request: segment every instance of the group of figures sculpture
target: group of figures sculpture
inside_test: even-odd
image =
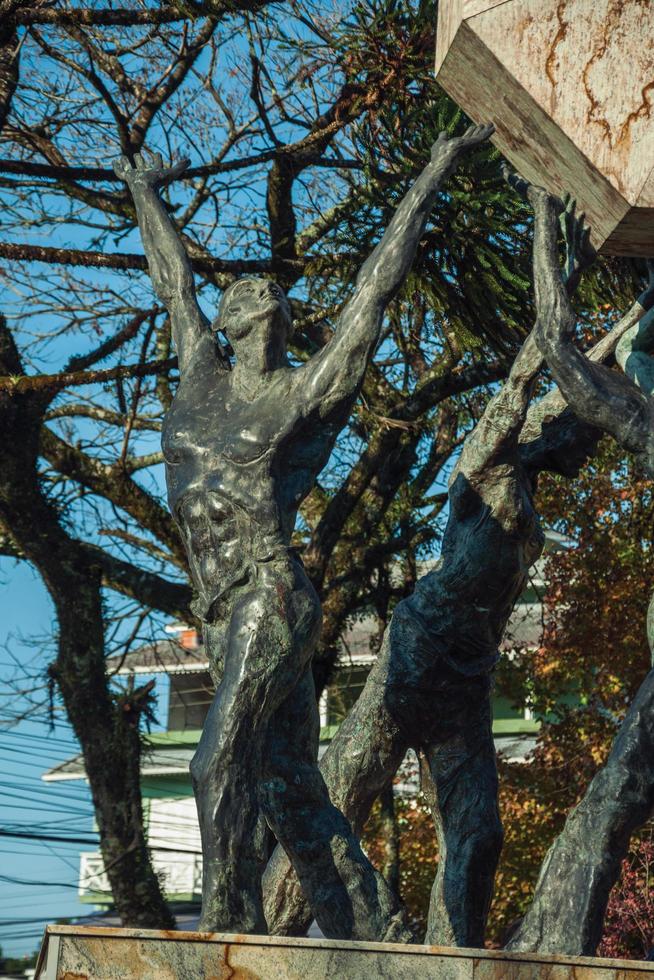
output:
[[[502,840],[490,706],[491,678],[504,628],[545,543],[533,497],[541,471],[573,476],[594,450],[603,431],[611,434],[654,472],[654,361],[654,280],[616,327],[588,353],[577,349],[570,299],[594,254],[584,222],[571,205],[511,174],[508,182],[533,205],[536,324],[462,450],[449,484],[449,516],[438,563],[396,607],[363,693],[318,765],[319,720],[310,664],[321,624],[320,602],[290,541],[298,512],[347,420],[378,342],[386,308],[405,280],[439,191],[462,155],[490,137],[492,125],[472,127],[459,137],[439,136],[426,167],[401,203],[382,239],[361,269],[329,344],[297,368],[286,355],[293,328],[289,304],[281,288],[264,279],[239,279],[226,290],[212,325],[198,306],[192,269],[157,190],[184,172],[184,162],[166,169],[160,158],[115,164],[131,189],[154,288],[169,311],[180,370],[180,384],[165,421],[163,439],[169,503],[185,544],[206,648],[218,687],[191,770],[198,808],[204,861],[201,929],[302,935],[313,917],[327,937],[413,941],[401,902],[364,854],[358,838],[374,801],[391,782],[409,747],[417,751],[438,834],[440,859],[431,897],[427,942],[468,946],[481,945]],[[564,910],[546,926],[551,949],[565,948],[566,900],[587,907],[587,947],[594,941],[627,835],[650,813],[654,799],[642,729],[653,696],[649,675],[626,721],[613,753],[628,743],[632,781],[627,787],[622,766],[611,757],[590,788],[607,802],[594,835],[584,833],[584,803],[570,819],[578,821],[574,875],[566,874],[566,853],[554,847],[541,875],[533,907],[512,942],[514,948],[532,948],[552,907],[538,900],[556,880]],[[545,361],[559,389],[535,401],[535,387]],[[610,845],[600,874],[590,852],[599,840]],[[559,267],[558,224],[563,227],[568,261]],[[269,861],[266,824],[279,843]],[[622,371],[601,363],[615,357]]]

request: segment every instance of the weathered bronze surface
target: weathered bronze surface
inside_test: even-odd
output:
[[[384,310],[405,279],[440,188],[461,154],[487,139],[493,128],[481,125],[452,140],[443,133],[433,147],[431,161],[401,203],[384,236],[362,268],[330,343],[301,367],[292,368],[286,354],[292,327],[289,305],[281,288],[267,280],[241,279],[224,292],[215,328],[226,336],[236,357],[233,365],[198,306],[191,269],[183,246],[156,189],[183,172],[185,161],[167,170],[159,156],[150,165],[137,156],[133,167],[124,157],[115,166],[132,191],[154,288],[169,311],[180,368],[180,385],[164,423],[163,440],[169,502],[186,546],[207,651],[220,681],[191,770],[198,808],[203,850],[203,905],[201,928],[266,933],[260,880],[267,854],[259,820],[261,811],[290,858],[324,935],[363,939],[410,939],[399,902],[366,858],[347,820],[331,803],[317,764],[318,715],[309,662],[320,630],[320,604],[301,563],[289,545],[298,507],[313,485],[347,419],[380,334]]]
[[[409,746],[418,752],[423,762],[422,783],[432,810],[439,837],[439,861],[430,904],[426,942],[467,947],[482,946],[502,834],[497,804],[497,779],[490,707],[491,675],[499,657],[498,647],[515,603],[527,583],[528,570],[540,555],[544,541],[533,496],[539,474],[545,469],[573,476],[598,443],[599,431],[576,420],[562,402],[548,398],[529,407],[543,359],[532,332],[516,358],[505,384],[489,402],[475,430],[468,436],[452,476],[448,492],[450,509],[439,563],[418,581],[413,594],[397,603],[378,656],[363,691],[320,762],[332,798],[357,828],[362,827],[377,796],[391,781]],[[300,936],[309,924],[310,914],[282,850],[278,847],[266,872],[266,915],[272,930]],[[568,257],[566,287],[572,293],[579,281],[583,226],[571,207],[563,212]],[[614,331],[613,346],[635,319],[629,317]],[[604,357],[612,347],[604,341],[600,350]]]
[[[369,980],[386,977],[398,980],[562,980],[643,980],[654,972],[654,965],[645,962],[559,957],[393,944],[257,937],[193,933],[51,926],[45,934],[35,980],[188,980],[317,980]]]
[[[438,81],[472,118],[492,119],[497,129],[493,140],[501,151],[526,178],[559,195],[570,188],[591,221],[594,246],[607,254],[654,255],[654,63],[650,54],[654,30],[654,4],[645,2],[616,2],[612,0],[440,0],[436,64]]]
[[[564,950],[573,954],[594,951],[600,938],[609,894],[618,876],[633,832],[651,818],[654,808],[654,670],[644,680],[619,731],[605,766],[597,773],[581,803],[569,814],[564,828],[547,855],[540,874],[532,904],[510,944],[514,949]],[[644,469],[654,475],[654,399],[651,392],[651,310],[654,304],[654,278],[632,309],[632,322],[620,342],[618,358],[624,372],[612,370],[584,355],[574,343],[575,316],[559,269],[557,230],[558,202],[541,187],[529,186],[526,193],[535,211],[534,273],[539,318],[533,335],[564,398],[577,417],[613,435],[620,444],[634,452]],[[653,623],[650,606],[649,627]]]

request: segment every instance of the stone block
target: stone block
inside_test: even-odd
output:
[[[645,980],[654,974],[654,963],[623,961],[493,951],[389,944],[183,932],[153,931],[71,926],[48,926],[36,968],[36,980],[337,980],[371,980],[378,977],[396,980],[562,980]]]
[[[436,60],[437,81],[475,122],[491,121],[496,125],[495,144],[521,174],[558,195],[570,190],[589,219],[595,248],[609,255],[654,256],[654,2],[640,0],[440,0]]]

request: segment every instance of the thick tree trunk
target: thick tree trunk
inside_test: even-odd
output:
[[[0,0],[0,130],[4,126],[18,82],[19,43],[13,14],[20,8],[20,0]]]
[[[606,764],[595,776],[583,800],[569,815],[564,828],[547,855],[537,884],[533,903],[508,946],[511,950],[548,952],[575,955],[593,955],[601,938],[605,912],[610,892],[617,879],[633,832],[650,818],[654,809],[654,669],[647,676],[640,688],[619,731]]]
[[[104,633],[101,600],[101,579],[99,569],[88,565],[74,547],[69,547],[58,568],[56,587],[51,587],[59,622],[58,655],[52,671],[62,694],[67,714],[81,746],[98,826],[102,856],[116,908],[123,924],[148,928],[173,928],[174,919],[166,903],[149,857],[143,821],[140,784],[141,738],[139,728],[140,714],[146,709],[150,687],[146,685],[119,698],[111,697],[104,667]]]
[[[400,882],[400,838],[395,806],[395,799],[392,782],[384,790],[380,796],[381,826],[384,848],[384,859],[382,869],[382,873],[391,888],[395,893],[399,894]]]
[[[20,553],[37,568],[54,602],[58,623],[58,654],[51,670],[61,692],[69,719],[82,750],[100,835],[100,845],[116,908],[124,925],[167,928],[175,925],[150,862],[143,826],[140,789],[140,749],[139,716],[147,703],[148,687],[135,691],[130,699],[118,699],[111,695],[105,671],[101,567],[90,557],[85,545],[65,533],[56,511],[41,489],[37,468],[39,436],[48,395],[36,393],[12,393],[0,390],[0,425],[7,438],[0,442],[0,524]],[[10,332],[0,316],[0,374],[21,375],[22,365]]]

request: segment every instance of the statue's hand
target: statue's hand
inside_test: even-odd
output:
[[[489,123],[476,126],[470,126],[463,135],[450,137],[445,131],[441,132],[432,147],[431,156],[432,163],[440,163],[445,159],[452,159],[457,157],[461,154],[475,148],[488,140],[495,130],[494,124]]]
[[[552,204],[558,215],[564,210],[564,202],[555,196],[550,194],[545,188],[530,182],[519,173],[511,171],[505,162],[501,169],[502,175],[507,184],[526,202],[536,211],[538,204]]]
[[[527,180],[518,173],[511,171],[509,167],[504,163],[501,169],[503,178],[510,187],[517,192],[520,197],[525,201],[529,201],[528,193],[532,186]]]
[[[590,228],[585,222],[585,213],[576,214],[576,201],[567,193],[562,200],[550,194],[543,188],[529,182],[519,174],[511,171],[505,164],[502,169],[503,178],[516,192],[536,210],[538,206],[551,204],[559,214],[559,223],[563,233],[566,249],[566,258],[564,278],[569,294],[573,293],[577,287],[582,274],[594,261],[597,254],[590,242]]]
[[[141,154],[134,154],[134,166],[131,165],[127,157],[122,156],[113,163],[113,169],[117,176],[128,183],[130,187],[144,186],[153,188],[164,186],[182,174],[186,169],[190,162],[188,158],[183,158],[169,167],[164,167],[162,155],[155,152],[148,163]]]
[[[519,173],[511,171],[507,164],[502,164],[502,175],[504,179],[518,194],[521,198],[530,204],[536,211],[538,204],[552,204],[559,215],[564,209],[564,203],[558,198],[550,193],[542,187],[531,183]]]
[[[566,252],[565,279],[569,290],[575,289],[582,274],[594,261],[597,254],[590,242],[590,228],[585,222],[585,213],[576,214],[576,201],[567,193],[563,200],[563,210],[560,216],[559,221],[564,237]]]

